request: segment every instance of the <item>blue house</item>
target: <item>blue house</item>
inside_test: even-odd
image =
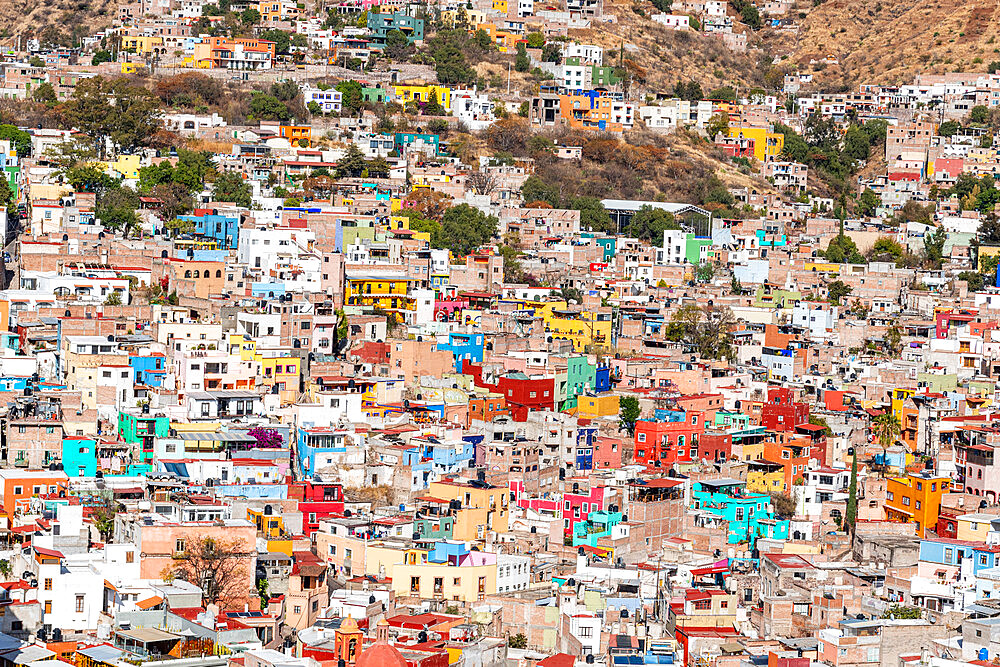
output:
[[[456,373],[461,373],[463,360],[468,360],[472,363],[482,362],[484,358],[484,334],[475,333],[471,334],[465,333],[450,333],[448,343],[438,343],[437,350],[442,351],[451,351],[454,356]]]
[[[369,10],[367,17],[367,26],[370,31],[369,40],[370,46],[381,49],[385,47],[388,34],[395,30],[402,32],[411,44],[424,39],[424,20],[399,13],[377,13]]]
[[[152,354],[149,356],[129,356],[129,364],[133,369],[137,385],[143,385],[151,387],[161,387],[166,373],[165,366],[165,357],[161,354]]]
[[[599,435],[597,427],[591,427],[579,427],[577,431],[575,469],[580,472],[593,470],[593,455],[596,439]]]
[[[300,466],[304,475],[311,475],[318,469],[333,465],[337,455],[347,454],[347,435],[343,432],[338,432],[328,428],[311,428],[299,427],[297,431],[297,452]]]
[[[395,149],[398,154],[402,155],[409,146],[415,142],[420,141],[427,145],[433,145],[435,154],[440,154],[440,141],[439,136],[435,134],[417,133],[395,133],[394,142]]]
[[[237,248],[238,244],[239,224],[239,217],[212,214],[188,215],[177,216],[181,220],[195,222],[195,234],[217,241],[220,247],[227,249]]]

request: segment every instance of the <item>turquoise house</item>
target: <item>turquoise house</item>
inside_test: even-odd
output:
[[[444,516],[437,518],[425,518],[417,519],[413,522],[414,526],[414,532],[419,534],[420,539],[430,539],[451,540],[453,536],[454,522],[455,520],[453,516]]]
[[[97,471],[96,440],[84,438],[65,438],[62,442],[62,463],[66,474],[70,477],[95,477]]]
[[[597,547],[598,540],[611,536],[613,528],[622,522],[623,516],[622,512],[592,511],[587,516],[586,521],[577,521],[574,525],[574,530],[572,542],[572,547],[586,546]]]
[[[733,479],[721,479],[695,482],[692,486],[692,507],[707,514],[709,521],[713,519],[728,523],[727,543],[732,544],[755,543],[757,538],[788,539],[790,521],[775,517],[770,497],[766,494],[747,492],[746,482]]]

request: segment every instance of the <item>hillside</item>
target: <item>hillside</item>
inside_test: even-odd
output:
[[[605,11],[616,16],[616,23],[593,22],[590,28],[569,30],[569,37],[575,40],[605,47],[605,64],[618,65],[620,55],[632,74],[640,92],[656,93],[672,89],[677,79],[698,81],[706,92],[725,84],[746,88],[761,84],[768,64],[760,62],[759,53],[751,49],[745,54],[736,53],[727,48],[718,37],[701,33],[670,30],[648,18],[657,11],[649,0],[606,0]]]
[[[799,30],[797,35],[790,32],[765,31],[762,36],[772,52],[784,58],[785,66],[795,65],[802,71],[814,71],[818,84],[829,89],[837,87],[855,89],[858,83],[902,84],[911,82],[916,74],[967,71],[985,71],[989,62],[1000,59],[1000,5],[992,1],[961,2],[957,0],[916,0],[912,3],[860,0],[826,0],[814,8],[811,3],[800,3],[795,15]],[[818,61],[829,56],[835,57],[838,63],[810,65],[810,61]]]
[[[47,29],[57,31],[68,39],[74,30],[81,36],[103,27],[112,25],[119,3],[115,0],[14,0],[1,0],[0,5],[0,38],[4,43],[13,44],[17,36],[28,37],[41,33]]]

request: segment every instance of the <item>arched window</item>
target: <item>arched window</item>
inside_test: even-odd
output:
[[[192,276],[196,279],[200,277],[200,270],[195,270],[194,272],[194,276]]]
[[[192,273],[191,270],[186,270],[184,276],[186,278],[190,278],[192,277]]]
[[[220,278],[222,277],[222,273],[221,269],[220,269],[216,271],[216,278]]]

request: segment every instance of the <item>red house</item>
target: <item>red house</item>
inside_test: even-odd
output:
[[[683,421],[637,421],[635,426],[634,461],[667,469],[677,462],[688,462],[699,459],[699,441],[704,432],[704,417],[702,412],[691,411],[684,414]]]
[[[486,383],[482,376],[482,365],[475,365],[464,359],[462,369],[464,374],[472,375],[476,386],[500,393],[505,397],[507,408],[515,421],[525,422],[530,411],[554,410],[555,382],[553,377],[530,377],[520,372],[510,373],[498,377],[495,384]]]
[[[616,469],[621,467],[622,463],[621,454],[622,440],[618,438],[598,436],[594,442],[593,469],[597,470],[604,469]]]
[[[302,534],[309,538],[319,527],[320,521],[329,517],[343,515],[344,509],[344,498],[341,484],[320,483],[307,480],[289,485],[288,494],[290,499],[299,500],[298,508],[302,515]]]
[[[769,430],[778,431],[793,431],[798,424],[808,423],[809,417],[809,409],[808,404],[794,401],[790,388],[773,386],[768,388],[768,401],[762,406],[761,424]]]

